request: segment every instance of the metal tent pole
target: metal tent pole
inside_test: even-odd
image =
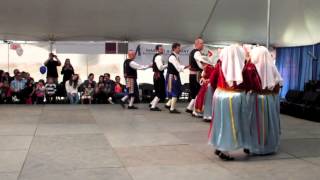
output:
[[[7,63],[7,69],[9,73],[10,71],[10,43],[9,42],[7,43],[8,47],[8,53],[7,56],[8,54]]]
[[[269,50],[270,42],[270,23],[271,9],[271,0],[268,0],[267,9],[267,40],[266,45]]]

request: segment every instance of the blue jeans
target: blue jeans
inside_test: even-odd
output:
[[[67,95],[70,102],[70,104],[78,104],[80,100],[78,93],[76,94],[71,94],[67,93],[69,94]]]

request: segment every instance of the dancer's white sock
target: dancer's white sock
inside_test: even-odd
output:
[[[132,97],[130,99],[129,105],[130,107],[133,106],[134,100],[136,98]]]
[[[195,99],[192,99],[188,105],[187,108],[189,110],[193,110],[194,109],[193,106],[194,108],[194,103]]]
[[[174,110],[176,105],[177,99],[178,98],[174,97],[171,99],[171,105],[170,110],[173,111]]]
[[[151,108],[155,108],[157,105],[160,99],[156,96],[154,99],[153,103]]]

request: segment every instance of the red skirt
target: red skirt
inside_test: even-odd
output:
[[[198,113],[203,113],[204,109],[205,95],[208,87],[208,83],[206,83],[202,85],[199,91],[195,101],[195,111]]]

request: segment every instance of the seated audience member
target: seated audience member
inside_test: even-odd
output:
[[[125,94],[126,88],[125,90],[125,85],[121,84],[120,80],[121,82],[120,76],[116,76],[115,78],[114,93],[113,99],[117,102],[123,97],[127,94]]]
[[[3,87],[4,85],[3,81],[3,77],[4,71],[2,70],[0,70],[0,102],[1,104],[4,103],[5,95]]]
[[[54,79],[52,78],[48,78],[48,80],[45,86],[46,94],[46,103],[49,104],[54,104],[56,101],[56,96],[57,86],[54,82]]]
[[[81,83],[80,82],[79,76],[78,74],[74,74],[70,80],[68,82],[67,80],[65,85],[68,98],[70,102],[70,104],[78,104],[80,100],[79,96],[79,92],[78,89]]]
[[[104,77],[105,76],[101,75],[99,77],[98,83],[103,83],[104,81]]]
[[[31,78],[30,77],[28,81],[27,79],[26,86],[23,91],[23,102],[26,104],[33,104],[33,96],[35,92],[34,82],[35,81]]]
[[[86,87],[88,87],[89,83],[93,89],[95,88],[96,84],[96,82],[94,80],[94,75],[95,74],[91,73],[88,75],[88,79],[83,82],[80,86],[78,90],[80,91],[78,92],[84,93]]]
[[[37,83],[35,92],[36,100],[35,99],[36,104],[43,104],[44,102],[45,93],[46,91],[45,84],[44,80],[40,79],[42,80],[38,80],[40,81]]]
[[[114,87],[115,83],[114,81],[110,79],[110,75],[109,73],[105,73],[104,76],[105,91],[106,97],[109,103],[112,104],[113,104],[112,98],[114,95]]]
[[[92,102],[94,90],[94,88],[93,88],[91,83],[90,82],[86,88],[85,86],[84,92],[81,98],[81,102],[83,105],[85,101],[88,101],[89,104],[93,103]]]
[[[99,104],[103,104],[106,103],[107,99],[105,91],[105,84],[102,82],[100,82],[100,84],[99,82],[95,88],[94,92],[94,96],[93,98],[95,102],[95,103]]]
[[[26,84],[26,80],[22,79],[21,73],[20,72],[16,72],[18,73],[15,73],[15,78],[12,82],[11,80],[10,87],[11,94],[13,101],[13,102],[17,102],[24,103],[22,102],[23,98],[23,89],[24,89]]]
[[[88,87],[89,83],[93,89],[94,87],[95,89],[96,83],[96,81],[94,81],[94,74],[92,73],[90,73],[88,77],[88,79],[83,82],[84,87]]]

